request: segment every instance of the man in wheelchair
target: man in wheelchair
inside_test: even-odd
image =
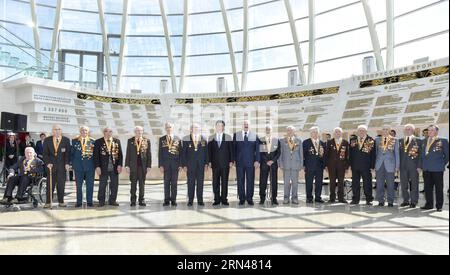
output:
[[[17,163],[9,168],[9,172],[8,181],[3,200],[0,201],[0,203],[5,205],[14,204],[20,203],[24,201],[24,196],[27,189],[33,182],[34,179],[44,172],[44,163],[36,157],[35,149],[31,147],[27,147],[25,150],[25,157],[20,157]],[[18,185],[18,190],[16,194],[16,198],[13,200],[13,191]]]

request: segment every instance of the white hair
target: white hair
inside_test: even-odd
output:
[[[337,127],[332,131],[334,132],[338,131],[342,133],[343,133],[343,129],[341,127]]]
[[[144,131],[144,128],[141,126],[136,126],[135,129],[136,130]]]
[[[318,126],[314,126],[310,128],[310,132],[312,132],[316,131],[320,133],[320,128]]]
[[[36,156],[36,152],[34,148],[32,147],[26,147],[24,153],[25,151],[25,155],[28,151],[31,151],[34,155],[35,156]]]
[[[359,125],[357,129],[358,130],[363,130],[368,131],[368,126],[364,125]]]
[[[112,128],[108,126],[107,126],[103,128],[103,132],[108,131],[106,130],[111,130],[112,132]]]
[[[288,130],[296,131],[296,128],[295,127],[291,125],[292,126],[288,126],[287,129]]]
[[[274,128],[270,125],[266,125],[265,129],[266,127],[266,130],[271,130]]]
[[[414,124],[407,124],[403,127],[406,129],[407,128],[412,128],[414,131],[416,128]]]
[[[171,126],[169,127],[174,127],[174,124],[170,122],[167,122],[165,123],[165,127]]]
[[[82,125],[79,129],[81,133],[81,130],[85,129],[86,130],[89,132],[90,130],[88,126],[83,125],[83,127]]]

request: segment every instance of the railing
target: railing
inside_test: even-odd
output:
[[[101,91],[115,91],[115,87],[108,88],[107,76],[104,72],[83,68],[79,66],[58,61],[57,53],[55,53],[55,60],[52,60],[47,52],[37,49],[32,45],[17,35],[0,24],[0,82],[16,79],[27,76],[31,76],[39,78],[56,80],[71,83],[78,86],[91,89],[97,89]],[[78,79],[69,81],[65,78],[65,74],[69,72],[78,74]],[[90,76],[88,80],[84,79],[85,76]]]

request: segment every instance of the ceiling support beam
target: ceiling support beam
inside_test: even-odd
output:
[[[103,48],[105,59],[105,63],[107,75],[107,79],[108,87],[109,92],[113,91],[112,76],[111,64],[110,59],[110,52],[109,41],[108,37],[106,24],[104,15],[103,0],[97,0],[99,14],[100,24],[102,32],[103,42]]]
[[[172,93],[177,93],[177,85],[174,67],[174,63],[171,44],[170,34],[167,20],[167,16],[166,14],[163,0],[159,0],[160,9],[161,13],[162,21],[164,30],[167,49],[169,65],[172,87]]]
[[[371,9],[368,0],[361,0],[364,10],[370,34],[373,47],[373,49],[376,61],[377,69],[379,71],[384,71],[385,69],[383,59],[381,53],[381,48],[377,32],[376,30],[374,21]]]
[[[53,79],[54,70],[55,64],[55,56],[59,38],[60,26],[60,22],[62,6],[62,0],[57,0],[55,12],[54,24],[53,28],[52,41],[50,55],[49,67],[48,76],[49,79]]]

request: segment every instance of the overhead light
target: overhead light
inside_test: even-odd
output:
[[[30,21],[31,22],[27,22],[26,25],[31,28],[34,28],[35,26],[35,24],[34,23]]]

